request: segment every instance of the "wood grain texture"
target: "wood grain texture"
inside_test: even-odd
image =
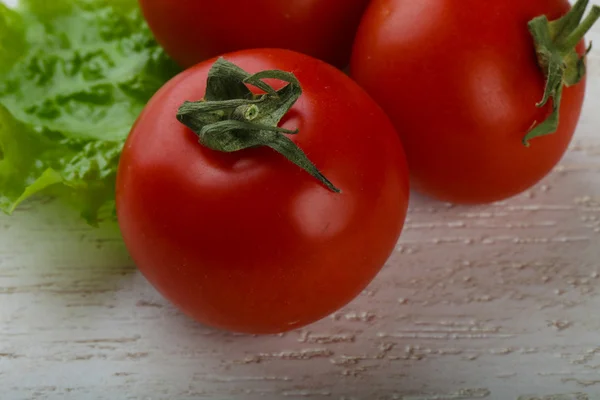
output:
[[[600,98],[600,50],[590,54],[587,102],[575,139],[563,161],[550,176],[532,190],[506,202],[480,207],[455,207],[414,196],[405,232],[385,269],[361,296],[333,316],[293,333],[265,337],[230,334],[208,329],[189,320],[162,299],[133,267],[117,233],[107,227],[96,231],[85,226],[72,213],[53,202],[30,203],[11,217],[0,218],[0,400],[43,399],[182,399],[300,399],[391,400],[600,400]],[[599,25],[588,38],[600,44]]]

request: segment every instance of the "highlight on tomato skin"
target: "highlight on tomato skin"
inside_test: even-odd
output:
[[[139,0],[139,4],[146,19],[157,40],[165,49],[169,55],[185,68],[189,67],[199,62],[233,51],[256,48],[280,48],[300,52],[325,61],[341,69],[348,65],[355,33],[369,0],[209,0]]]
[[[405,156],[399,137],[385,113],[357,84],[335,67],[309,56],[287,50],[257,49],[229,53],[196,65],[175,77],[155,94],[137,120],[124,147],[117,177],[117,214],[124,241],[137,267],[157,290],[184,313],[206,325],[230,331],[259,334],[285,332],[318,321],[352,301],[368,286],[391,256],[404,226],[409,198],[409,180]]]
[[[567,0],[513,0],[490,2],[475,0],[425,0],[417,2],[406,0],[373,0],[365,13],[356,37],[349,73],[378,103],[390,117],[402,139],[409,164],[412,188],[438,200],[460,204],[489,203],[506,199],[530,189],[554,169],[566,152],[578,125],[586,88],[585,67],[586,48],[583,36],[600,15],[600,7],[594,6],[586,11],[589,1],[579,0],[571,6]]]

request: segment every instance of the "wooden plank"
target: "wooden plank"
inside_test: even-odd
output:
[[[483,207],[451,207],[414,196],[406,229],[388,265],[366,291],[343,310],[307,328],[289,334],[261,337],[228,334],[201,327],[180,314],[154,291],[132,265],[117,233],[109,229],[91,230],[58,204],[36,202],[20,209],[13,217],[0,216],[0,381],[3,399],[261,399],[270,398],[448,400],[587,400],[600,399],[600,139],[600,50],[590,54],[589,89],[581,123],[569,152],[553,173],[535,188],[509,201]],[[587,37],[600,44],[600,25]]]

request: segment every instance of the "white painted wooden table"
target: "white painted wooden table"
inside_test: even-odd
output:
[[[275,399],[279,398],[445,400],[600,400],[600,51],[594,51],[589,60],[590,75],[587,102],[573,146],[554,173],[528,193],[499,204],[475,208],[453,207],[414,197],[405,232],[389,264],[362,296],[338,313],[305,329],[279,336],[257,337],[227,334],[202,327],[183,316],[158,295],[132,265],[117,233],[109,229],[92,230],[56,203],[35,203],[21,209],[12,217],[0,216],[0,399]],[[600,26],[588,38],[600,44]]]

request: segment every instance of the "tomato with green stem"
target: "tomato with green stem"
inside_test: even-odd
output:
[[[262,48],[282,48],[304,53],[328,62],[340,68],[346,67],[349,61],[354,36],[362,14],[370,0],[139,0],[142,11],[157,40],[174,59],[183,67],[189,67],[201,61],[226,53],[243,49]]]
[[[351,75],[383,107],[394,123],[402,139],[407,156],[414,189],[438,199],[456,203],[485,203],[506,199],[529,189],[549,173],[564,155],[578,124],[586,87],[584,35],[600,16],[600,7],[593,6],[588,16],[584,18],[589,1],[578,0],[571,9],[567,0],[514,0],[496,1],[466,0],[373,0],[365,14],[357,35],[351,63]]]
[[[192,318],[211,326],[240,332],[270,333],[287,331],[323,318],[355,298],[375,277],[393,251],[402,229],[407,211],[409,191],[407,166],[401,142],[386,114],[355,82],[331,65],[299,53],[283,50],[256,49],[232,53],[197,65],[177,75],[155,94],[139,117],[128,138],[120,160],[117,183],[117,215],[126,246],[139,269],[162,294]]]

